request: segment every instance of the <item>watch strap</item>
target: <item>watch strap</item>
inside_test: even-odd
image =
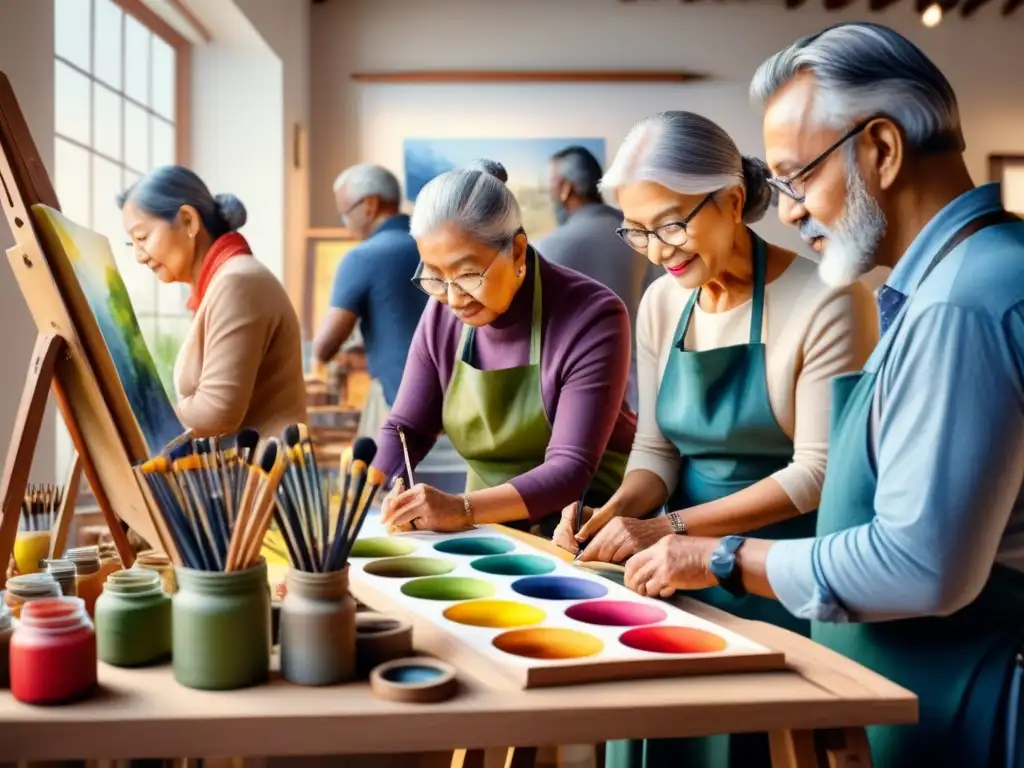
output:
[[[724,537],[711,557],[710,570],[718,581],[720,586],[735,597],[743,597],[748,593],[743,585],[741,572],[736,566],[736,553],[747,539],[742,536],[733,535]]]

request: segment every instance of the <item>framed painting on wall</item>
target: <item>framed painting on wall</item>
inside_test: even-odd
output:
[[[360,242],[345,229],[340,227],[312,229],[307,232],[307,253],[302,320],[304,328],[304,337],[311,338],[315,334],[329,306],[331,292],[337,268],[348,251]]]
[[[989,155],[989,181],[1001,183],[1003,204],[1007,210],[1018,215],[1024,216],[1024,155]]]
[[[549,159],[555,153],[570,146],[582,146],[589,150],[604,168],[605,162],[605,140],[601,138],[480,138],[476,139],[406,139],[403,144],[403,151],[406,197],[414,202],[421,189],[432,179],[442,173],[466,166],[475,159],[482,158],[500,162],[508,172],[508,186],[516,196],[522,212],[524,228],[531,239],[536,241],[557,227],[549,192]]]

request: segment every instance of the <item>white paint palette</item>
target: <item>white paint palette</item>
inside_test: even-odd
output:
[[[374,610],[398,613],[417,623],[426,621],[452,641],[431,650],[456,667],[468,661],[487,663],[522,688],[529,688],[634,678],[776,669],[785,668],[784,655],[663,601],[643,597],[597,574],[573,565],[494,530],[479,529],[457,534],[407,533],[387,537],[376,515],[367,519],[350,559],[350,579],[355,597]]]

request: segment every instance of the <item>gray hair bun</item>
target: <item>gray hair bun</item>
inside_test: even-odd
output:
[[[508,179],[508,175],[504,166],[499,162],[483,158],[479,158],[470,162],[466,168],[480,171],[488,174],[498,179],[503,183],[507,183]]]
[[[742,215],[744,223],[754,223],[762,219],[770,206],[776,202],[775,190],[768,183],[771,173],[765,162],[758,158],[754,157],[743,156],[741,161],[746,198]]]
[[[247,212],[245,207],[238,197],[232,194],[217,194],[215,198],[217,209],[227,226],[228,232],[233,232],[238,230],[247,222]]]

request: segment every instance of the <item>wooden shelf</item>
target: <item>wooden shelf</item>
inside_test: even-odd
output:
[[[429,71],[352,73],[350,77],[353,81],[369,83],[412,84],[472,83],[680,83],[704,79],[704,74],[682,71],[642,70],[584,70],[484,71],[434,70]]]

